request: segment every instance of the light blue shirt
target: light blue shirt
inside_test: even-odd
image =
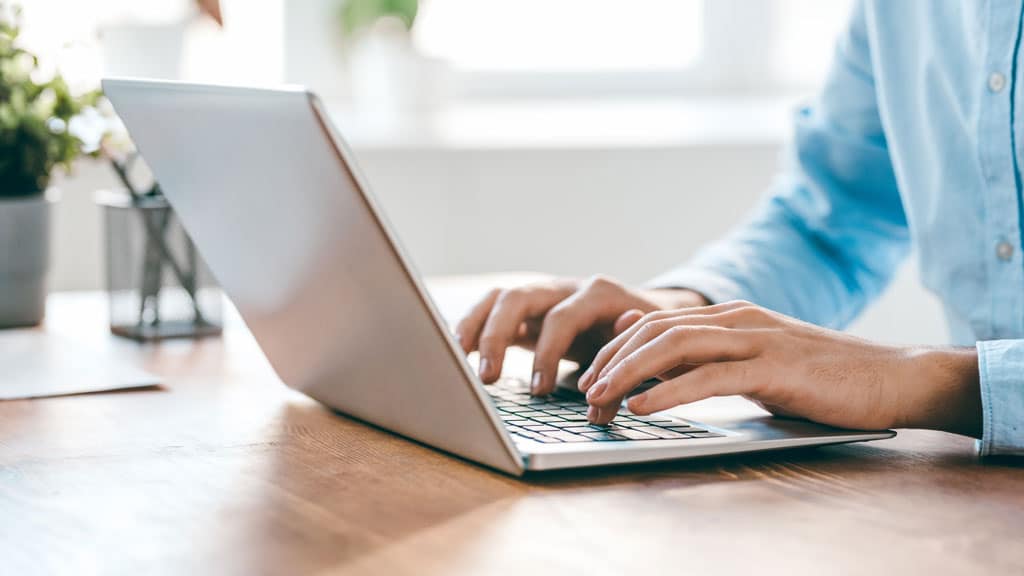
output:
[[[797,111],[789,164],[749,219],[722,240],[702,250],[690,264],[654,280],[657,284],[695,288],[714,301],[745,299],[822,326],[844,327],[883,289],[912,246],[919,255],[922,283],[942,299],[954,344],[977,346],[984,422],[980,454],[1024,454],[1024,261],[1022,257],[1022,205],[1020,163],[1024,138],[1021,36],[1022,0],[952,1],[914,0],[857,2],[847,29],[839,41],[828,79],[812,104]]]

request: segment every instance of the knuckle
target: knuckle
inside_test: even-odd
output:
[[[643,340],[649,340],[655,337],[659,334],[661,327],[659,323],[655,322],[648,322],[641,326],[637,332],[638,337]]]
[[[592,292],[605,292],[612,289],[616,289],[620,287],[619,283],[607,276],[600,274],[592,276],[584,283],[584,290]]]
[[[513,289],[502,290],[498,295],[496,299],[496,306],[513,306],[521,302],[524,297],[524,289],[517,288]]]
[[[631,363],[625,363],[608,375],[607,379],[608,392],[604,396],[604,404],[611,405],[617,405],[625,395],[638,384],[635,372]]]
[[[641,326],[637,333],[637,336],[644,341],[650,341],[671,330],[674,324],[668,319],[656,320],[645,324]]]
[[[659,310],[645,313],[639,321],[645,325],[646,325],[663,320],[668,319],[671,315],[670,311]]]
[[[607,388],[610,393],[605,394],[603,404],[608,404],[616,402],[616,398],[621,392],[626,380],[626,371],[628,365],[620,364],[617,368],[607,375]]]
[[[666,331],[666,337],[673,342],[680,343],[685,341],[699,331],[698,328],[682,325],[678,325],[670,328]]]
[[[755,320],[765,317],[765,312],[763,308],[752,306],[742,306],[727,312],[725,314],[738,320]]]

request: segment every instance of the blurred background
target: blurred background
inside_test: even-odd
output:
[[[430,275],[524,270],[576,275],[602,272],[636,284],[687,259],[699,245],[726,232],[770,183],[789,133],[789,115],[823,77],[851,5],[848,0],[221,0],[217,2],[185,0],[23,0],[23,43],[42,57],[43,65],[61,71],[73,89],[94,89],[102,75],[133,75],[238,84],[296,83],[311,86],[324,99],[421,272]],[[51,286],[56,290],[103,289],[102,216],[93,199],[97,190],[119,186],[107,163],[85,158],[53,183],[63,192],[53,226]],[[939,343],[945,341],[945,327],[933,298],[920,289],[911,262],[886,294],[854,328],[856,333],[891,342]]]

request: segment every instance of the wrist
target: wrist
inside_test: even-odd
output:
[[[903,416],[898,427],[933,429],[976,437],[980,437],[982,429],[982,415],[977,351],[973,348],[938,349],[934,348],[915,348],[907,351],[904,371],[899,381],[894,384],[902,390],[897,396],[904,405],[900,412]]]

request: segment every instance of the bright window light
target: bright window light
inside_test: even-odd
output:
[[[833,58],[835,42],[847,23],[852,7],[852,0],[779,0],[777,11],[777,72],[780,82],[796,85],[814,86],[822,81]]]
[[[415,42],[425,54],[445,60],[458,69],[493,71],[573,72],[597,72],[685,68],[694,64],[700,55],[702,43],[702,0],[428,0],[423,3],[416,27]]]

